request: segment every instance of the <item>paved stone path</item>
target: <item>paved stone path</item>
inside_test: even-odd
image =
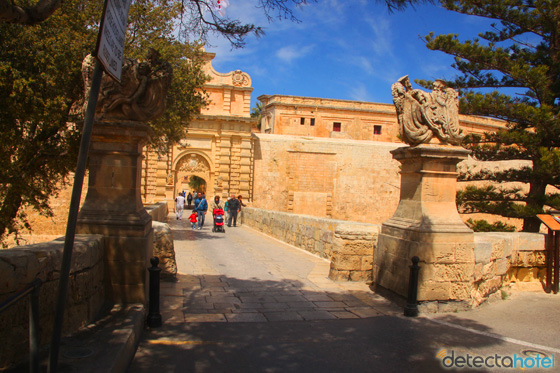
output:
[[[328,262],[261,234],[247,227],[230,228],[224,233],[213,233],[208,225],[201,230],[191,231],[188,221],[169,220],[173,230],[179,272],[178,283],[162,283],[161,301],[162,327],[146,330],[128,371],[136,373],[143,372],[305,372],[445,372],[450,370],[443,366],[443,356],[537,356],[560,357],[560,343],[555,325],[560,321],[560,296],[539,293],[518,295],[473,311],[454,314],[426,315],[415,318],[403,317],[401,309],[375,294],[364,284],[330,281],[327,277],[329,269]],[[513,371],[494,368],[475,371]],[[555,370],[531,369],[536,372]],[[474,371],[463,367],[461,371]]]
[[[372,293],[366,284],[345,282],[334,282],[328,279],[329,262],[303,251],[271,238],[245,226],[226,228],[226,233],[212,233],[210,220],[201,230],[192,230],[187,221],[169,220],[174,235],[176,256],[179,274],[177,283],[162,283],[162,317],[171,321],[200,322],[256,322],[366,318],[401,311],[386,300]]]

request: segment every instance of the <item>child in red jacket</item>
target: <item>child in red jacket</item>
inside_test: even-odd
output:
[[[191,215],[190,214],[189,219],[191,223],[192,229],[194,229],[196,228],[196,224],[197,222],[198,216],[196,211],[193,211]]]

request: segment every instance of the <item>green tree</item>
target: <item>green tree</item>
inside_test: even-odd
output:
[[[74,10],[75,2],[67,1],[58,15],[51,17],[41,25],[32,27],[18,25],[0,24],[0,86],[0,180],[0,239],[9,233],[16,233],[22,226],[29,228],[21,207],[28,205],[46,215],[50,214],[48,203],[49,196],[56,193],[58,185],[75,166],[79,134],[79,130],[71,124],[71,107],[83,94],[81,71],[81,62],[85,53],[95,46],[95,32],[88,26],[101,9],[91,7]]]
[[[84,98],[80,63],[88,52],[93,52],[103,5],[102,0],[37,0],[0,0],[0,98],[3,102],[0,106],[0,244],[8,234],[17,234],[23,228],[31,229],[21,207],[30,206],[43,215],[51,216],[48,199],[56,194],[70,172],[74,170],[80,133],[74,123],[80,123],[74,109]],[[201,88],[207,78],[202,71],[199,44],[188,39],[204,40],[209,33],[217,33],[229,39],[234,47],[241,47],[246,35],[263,33],[261,28],[224,17],[217,13],[211,0],[136,0],[131,6],[125,56],[144,58],[149,46],[154,48],[174,67],[174,77],[167,101],[167,109],[164,115],[150,124],[156,134],[153,138],[162,149],[183,136],[188,123],[206,103],[206,97]],[[280,18],[294,18],[287,3],[302,4],[306,0],[254,0],[270,16],[274,10]],[[175,37],[176,29],[180,29],[180,37]]]
[[[431,33],[425,37],[427,48],[455,56],[454,66],[459,72],[458,76],[448,84],[461,92],[460,113],[487,116],[507,121],[507,128],[494,133],[488,133],[483,136],[468,136],[464,145],[473,151],[473,157],[481,161],[500,160],[518,160],[529,161],[530,166],[498,172],[482,172],[461,176],[464,181],[488,180],[499,186],[481,188],[471,187],[458,194],[459,210],[464,213],[488,213],[524,219],[523,231],[538,232],[541,223],[534,215],[543,212],[546,206],[560,208],[560,194],[547,191],[548,186],[560,188],[560,0],[554,0],[443,0],[439,3],[446,9],[464,14],[488,18],[496,20],[491,29],[478,35],[477,39],[460,41],[457,34],[435,36]],[[506,187],[508,182],[522,182],[528,184],[528,191]],[[432,82],[418,81],[422,86],[429,87]],[[507,94],[506,88],[515,88],[515,94]]]
[[[253,118],[257,118],[257,127],[260,131],[261,127],[261,125],[262,109],[263,109],[262,102],[258,101],[256,102],[256,106],[251,109],[250,117]]]
[[[228,18],[225,14],[221,14],[216,8],[216,0],[153,0],[149,1],[142,1],[143,4],[160,4],[164,2],[178,7],[181,16],[173,25],[178,24],[183,35],[188,38],[194,35],[204,42],[209,34],[216,33],[228,39],[234,47],[242,47],[246,36],[250,34],[263,35],[263,28],[252,24],[243,24],[238,20]],[[63,0],[37,0],[36,2],[23,0],[0,0],[0,22],[15,23],[25,25],[36,25],[48,19],[60,8]],[[290,5],[299,6],[308,3],[308,0],[255,0],[256,7],[261,8],[269,21],[276,19],[288,19],[292,21],[298,21],[294,15]],[[313,3],[317,0],[309,0]]]
[[[206,183],[204,179],[194,175],[189,178],[188,185],[190,189],[199,192],[205,192],[206,188]]]
[[[45,216],[52,215],[48,201],[66,181],[67,175],[75,169],[80,132],[75,123],[81,122],[76,109],[84,98],[81,65],[84,56],[95,47],[98,26],[103,4],[97,1],[70,0],[63,2],[61,10],[35,26],[0,23],[0,37],[3,47],[0,51],[0,97],[3,101],[0,111],[0,242],[9,234],[17,234],[23,228],[30,229],[23,207],[29,206]],[[144,58],[149,45],[159,50],[164,58],[172,63],[175,78],[170,89],[165,115],[150,124],[156,135],[152,139],[161,146],[179,139],[185,134],[186,124],[206,103],[206,97],[201,88],[207,78],[202,72],[199,45],[180,42],[173,35],[173,24],[179,13],[177,4],[165,1],[137,2],[131,8],[128,43],[124,52],[130,56]]]

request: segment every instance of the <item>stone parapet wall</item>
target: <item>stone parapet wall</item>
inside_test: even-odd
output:
[[[330,219],[254,208],[243,208],[244,224],[273,237],[326,259],[330,260],[331,266],[329,277],[334,280],[359,281],[370,281],[372,272],[373,252],[376,244],[380,226],[372,224],[356,223]]]
[[[540,233],[531,233],[517,232],[511,233],[491,232],[485,233],[479,232],[474,234],[474,258],[475,262],[474,273],[470,276],[472,284],[470,300],[461,302],[447,301],[429,301],[421,303],[419,307],[421,312],[454,312],[473,308],[483,303],[497,299],[501,299],[504,295],[501,290],[507,285],[513,283],[529,283],[537,284],[544,282],[546,273],[545,266],[545,235]],[[422,263],[420,263],[421,270],[422,272]]]
[[[162,202],[156,203],[150,205],[146,205],[145,208],[148,213],[152,218],[152,221],[160,222],[164,223],[167,221],[168,211],[168,207],[166,202]]]
[[[374,265],[374,250],[377,250],[380,230],[380,225],[349,222],[254,208],[244,208],[244,224],[268,235],[331,261],[329,278],[336,280],[368,282],[372,280],[372,269]],[[452,299],[421,302],[420,308],[421,312],[451,312],[471,308],[494,298],[501,298],[500,288],[513,282],[530,282],[537,283],[545,280],[545,266],[544,235],[537,233],[501,233],[474,233],[474,271],[470,270],[461,272],[460,266],[453,266],[458,276],[468,283],[471,290],[470,300],[458,302]],[[424,262],[420,262],[421,269],[434,271],[426,266]],[[440,276],[450,276],[449,272],[442,269]],[[402,274],[408,282],[409,272]]]
[[[373,260],[373,252],[377,248],[379,232],[381,227],[378,225],[358,223],[347,223],[338,225],[335,229],[334,236],[333,252],[329,277],[334,280],[340,280],[364,282],[371,282],[372,278]]]
[[[545,267],[545,234],[533,233],[514,232],[516,233],[475,233],[475,260],[474,283],[472,298],[475,306],[485,301],[494,294],[501,296],[497,292],[503,286],[512,282],[521,282],[544,281],[546,272]]]
[[[177,267],[174,248],[173,236],[170,228],[167,223],[167,217],[169,213],[167,203],[166,201],[161,202],[145,206],[146,210],[152,218],[152,226],[154,230],[154,239],[153,256],[159,258],[159,266],[162,270],[160,275],[162,279],[175,279],[177,272]]]
[[[24,246],[19,246],[6,250],[0,250],[0,302],[5,301],[24,288],[38,277],[43,283],[39,291],[39,319],[40,342],[42,346],[48,345],[52,329],[64,243],[64,237],[53,241]],[[71,333],[95,320],[102,310],[105,302],[103,253],[104,249],[104,238],[99,235],[76,235],[72,257],[70,274],[63,326],[63,334]],[[10,366],[23,360],[28,354],[29,348],[28,329],[29,302],[26,296],[0,315],[0,328],[2,335],[0,339],[0,369]]]

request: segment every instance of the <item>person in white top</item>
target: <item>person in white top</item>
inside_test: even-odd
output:
[[[183,211],[184,209],[185,199],[182,193],[181,193],[176,197],[175,202],[176,200],[176,212],[177,220],[182,220]]]

